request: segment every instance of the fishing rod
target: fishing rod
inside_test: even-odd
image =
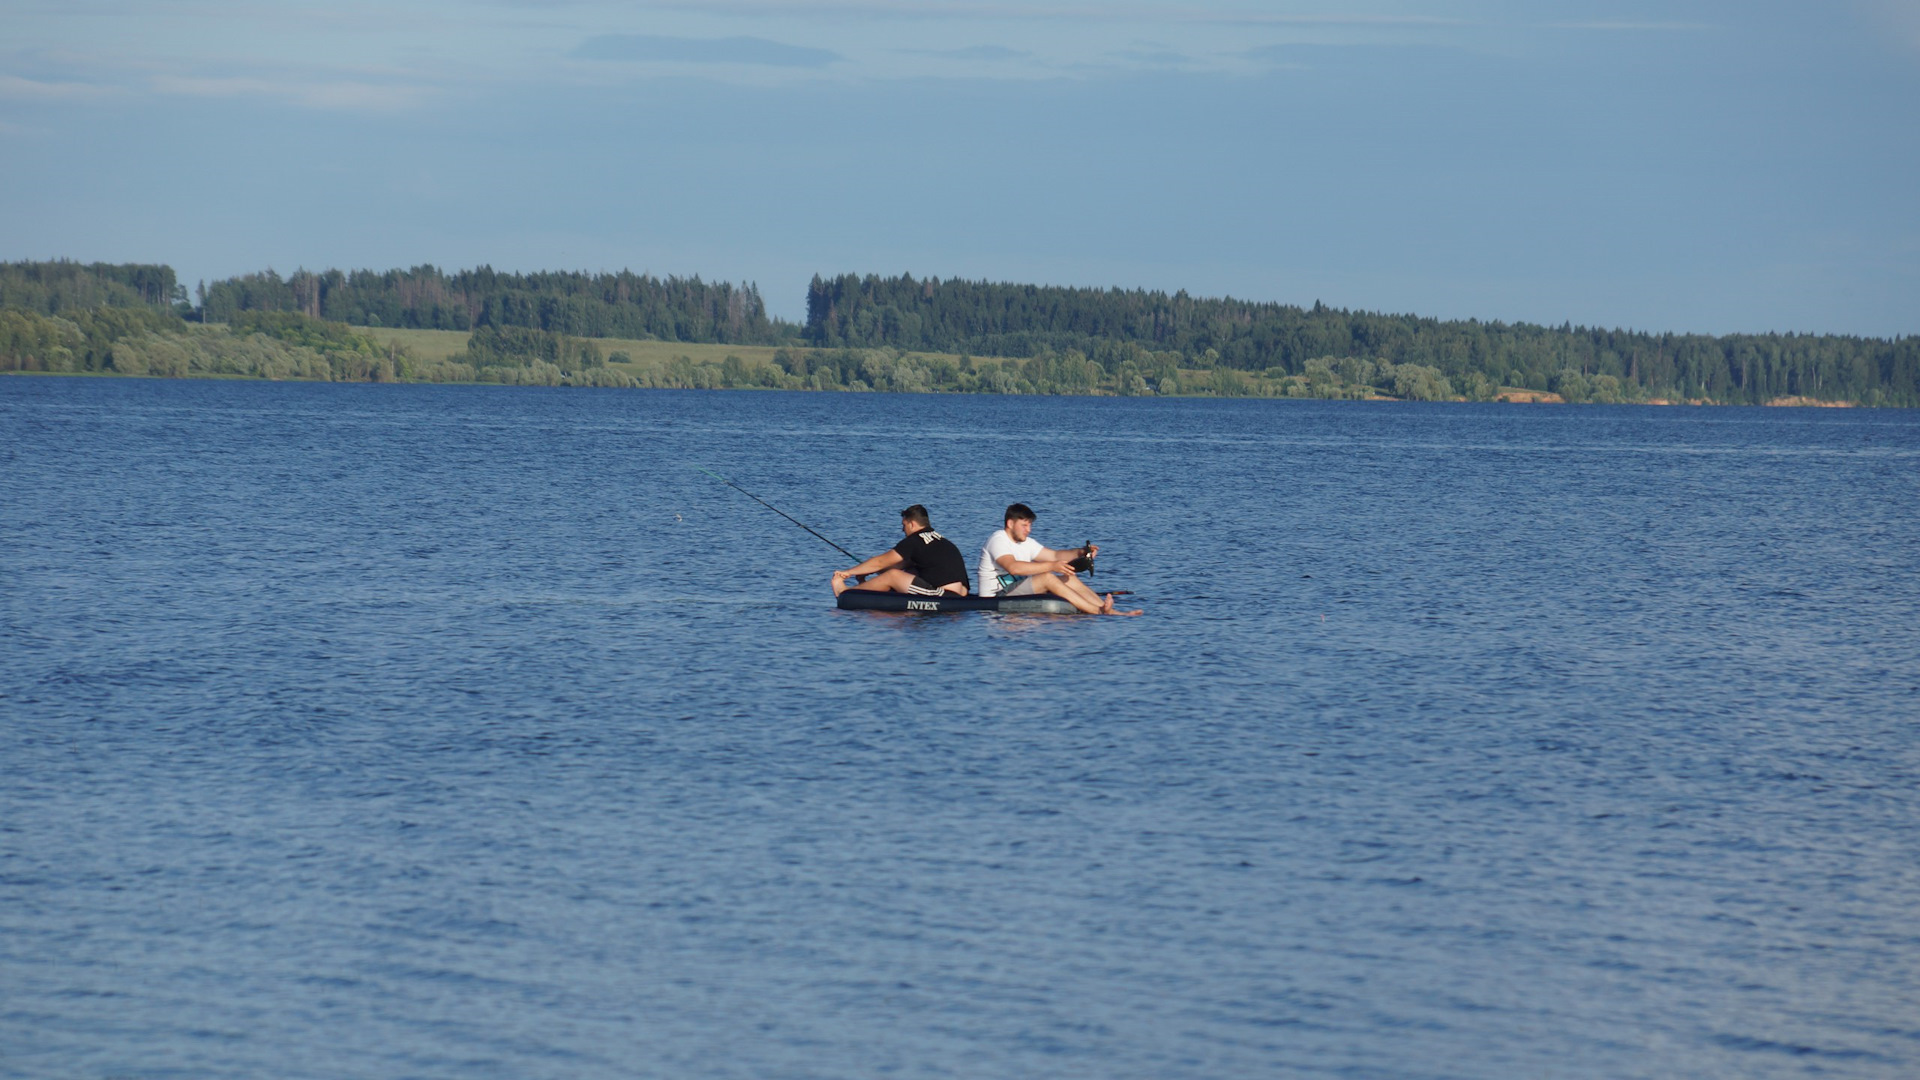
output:
[[[790,521],[842,553],[857,564],[862,560],[853,554],[809,526],[746,490],[725,477],[698,466],[692,466],[698,470],[731,487]]]
[[[1082,576],[1090,576],[1095,572],[1096,564],[1096,556],[1088,554],[1070,561],[1069,565],[1077,573]],[[1135,595],[1132,590],[1111,590],[1106,593],[1110,596]],[[1089,539],[1084,546],[1084,550],[1091,550],[1094,545]]]
[[[1096,565],[1096,556],[1088,554],[1071,560],[1069,564],[1074,571],[1082,576],[1090,576],[1094,573]],[[1132,590],[1110,590],[1108,596],[1136,595]],[[1091,551],[1094,546],[1092,541],[1088,540],[1082,549]]]

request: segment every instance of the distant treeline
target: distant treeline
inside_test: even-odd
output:
[[[1175,353],[1181,365],[1285,376],[1308,376],[1310,361],[1326,361],[1323,371],[1346,359],[1431,368],[1458,389],[1483,384],[1558,392],[1605,378],[1616,388],[1615,400],[1669,398],[1757,404],[1784,397],[1920,406],[1920,338],[1877,339],[1827,335],[1684,335],[1427,318],[1226,299],[1201,299],[1178,293],[1019,285],[969,281],[845,275],[831,279],[815,277],[809,288],[805,340],[816,347],[892,347],[904,350],[1018,357],[1078,352],[1112,375],[1140,353]]]
[[[1067,395],[1191,395],[1221,397],[1446,400],[1492,400],[1498,390],[1483,381],[1458,389],[1431,366],[1360,360],[1310,360],[1304,375],[1253,374],[1222,367],[1207,369],[1181,368],[1176,352],[1135,353],[1110,370],[1076,350],[1024,358],[981,358],[908,352],[893,348],[808,349],[782,346],[766,361],[728,355],[723,361],[698,363],[682,355],[663,365],[644,365],[632,375],[641,386],[712,388],[749,387],[800,390]],[[1599,378],[1595,383],[1566,387],[1574,402],[1618,403],[1630,400],[1618,385]],[[625,364],[625,355],[616,351],[607,357],[610,363]]]
[[[1151,293],[853,277],[812,281],[805,348],[794,326],[767,320],[757,290],[689,279],[575,274],[500,275],[484,269],[447,277],[430,267],[386,274],[248,275],[204,288],[200,310],[185,303],[171,267],[57,262],[0,264],[0,370],[569,385],[1061,394],[1188,395],[1485,401],[1516,397],[1513,388],[1557,395],[1568,402],[1627,403],[1665,399],[1757,404],[1787,398],[1880,405],[1920,406],[1920,340],[1788,335],[1669,335],[1427,319]],[[674,335],[619,329],[618,336],[743,345],[770,340],[779,347],[766,358],[632,358],[595,340],[612,334],[596,318],[666,319],[653,325]],[[421,359],[364,328],[455,322],[466,311],[467,348],[445,359]]]
[[[643,386],[706,388],[755,387],[796,390],[1073,395],[1111,394],[1115,395],[1190,394],[1214,396],[1313,397],[1315,389],[1303,379],[1273,380],[1224,369],[1202,371],[1178,369],[1173,352],[1144,356],[1138,370],[1129,365],[1118,374],[1107,371],[1076,350],[1021,359],[911,353],[892,348],[811,349],[782,346],[767,361],[728,355],[723,361],[699,363],[683,356],[635,374]],[[1377,393],[1371,385],[1329,387],[1324,397],[1371,397]],[[1408,379],[1428,369],[1402,369]],[[610,362],[623,363],[623,353],[610,354]],[[1395,372],[1387,372],[1389,387]]]
[[[185,290],[177,283],[173,269],[167,265],[82,263],[65,260],[0,263],[0,310],[11,309],[51,315],[103,307],[171,309],[187,299]]]
[[[272,270],[219,281],[200,287],[200,310],[206,322],[225,322],[246,311],[286,311],[360,326],[463,330],[485,327],[521,327],[584,337],[614,337],[725,344],[776,344],[797,337],[798,327],[769,318],[757,286],[630,273],[596,274],[565,272],[519,274],[498,272],[484,266],[451,274],[425,264],[408,270],[298,272],[284,279]]]
[[[177,313],[146,307],[103,306],[87,310],[64,309],[58,316],[14,308],[0,308],[0,370],[163,376],[168,377],[226,376],[333,381],[393,381],[410,378],[422,367],[404,350],[380,343],[351,328],[291,313],[246,313],[227,326],[206,326],[185,321]]]
[[[598,343],[556,332],[524,328],[483,326],[470,334],[467,351],[444,361],[418,359],[407,348],[377,340],[365,330],[295,311],[265,309],[230,312],[222,324],[207,324],[184,302],[172,269],[166,266],[83,264],[64,262],[0,264],[0,370],[185,377],[225,376],[332,381],[494,382],[520,384],[635,386],[644,384],[628,374],[608,370]]]

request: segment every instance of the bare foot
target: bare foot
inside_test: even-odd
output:
[[[1100,613],[1106,615],[1137,616],[1145,614],[1143,609],[1137,609],[1124,611],[1116,610],[1113,594],[1105,594],[1104,602]]]
[[[832,576],[831,583],[833,592],[836,597],[840,596],[848,587],[846,583],[846,576],[837,573]]]

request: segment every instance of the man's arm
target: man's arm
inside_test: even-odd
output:
[[[1025,577],[1043,573],[1073,573],[1068,560],[1059,557],[1062,553],[1043,548],[1040,560],[1031,562],[1020,560],[1011,553],[999,556],[996,563],[1004,572],[1018,576]]]
[[[1084,557],[1090,559],[1097,555],[1098,546],[1090,543],[1082,547],[1065,550],[1041,549],[1038,559],[1031,562],[1020,560],[1010,553],[999,556],[995,562],[1004,572],[1022,577],[1051,572],[1071,575],[1075,572],[1070,563],[1075,559]]]
[[[868,559],[848,570],[834,571],[833,578],[837,581],[850,577],[864,577],[899,565],[905,561],[898,551],[890,549],[880,554]]]

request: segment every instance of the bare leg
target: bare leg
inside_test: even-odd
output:
[[[1102,607],[1098,599],[1089,593],[1084,596],[1079,594],[1088,592],[1083,588],[1077,594],[1059,577],[1051,573],[1043,573],[1026,579],[1032,583],[1032,591],[1026,595],[1039,594],[1049,594],[1064,600],[1083,613],[1094,614],[1102,613]]]
[[[850,588],[862,591],[891,592],[907,593],[913,580],[913,575],[902,569],[896,568],[881,572],[871,577],[865,582]]]
[[[1060,579],[1064,585],[1089,603],[1094,605],[1096,609],[1105,611],[1110,609],[1111,604],[1102,604],[1101,598],[1081,581],[1077,575],[1066,575]]]
[[[1117,610],[1112,595],[1108,594],[1104,598],[1095,593],[1082,582],[1077,575],[1067,575],[1059,579],[1065,588],[1073,593],[1082,600],[1093,605],[1092,611],[1108,615],[1140,615],[1145,613],[1139,609],[1125,611]],[[1075,606],[1084,611],[1089,609],[1081,605],[1080,601],[1075,601]]]

